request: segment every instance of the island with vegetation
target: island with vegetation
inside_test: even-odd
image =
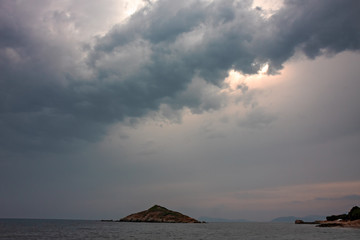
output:
[[[178,212],[170,210],[164,207],[158,205],[154,205],[154,206],[150,208],[147,210],[129,215],[119,220],[121,222],[147,222],[168,223],[200,223],[200,221],[190,217]]]
[[[327,216],[325,221],[303,222],[305,221],[300,220],[296,220],[294,224],[318,224],[317,227],[345,227],[360,228],[360,209],[358,206],[354,206],[347,214],[345,212],[344,214]]]

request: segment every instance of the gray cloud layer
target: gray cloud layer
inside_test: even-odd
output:
[[[223,106],[207,99],[209,104],[204,104],[201,92],[202,84],[193,84],[196,78],[219,87],[231,68],[247,74],[254,74],[266,63],[270,65],[269,74],[276,73],[298,49],[311,58],[324,54],[334,54],[347,50],[358,50],[360,46],[360,14],[360,4],[358,0],[286,1],[283,8],[269,19],[261,18],[261,9],[253,9],[250,1],[237,1],[225,0],[212,2],[202,1],[187,1],[179,2],[160,0],[143,8],[126,21],[114,26],[106,34],[87,41],[70,36],[76,31],[76,15],[65,11],[43,12],[29,7],[27,2],[0,1],[0,92],[0,146],[4,152],[35,151],[60,151],[98,140],[105,134],[107,126],[116,122],[144,116],[150,112],[159,109],[160,104],[166,104],[174,110],[190,107],[195,113]],[[260,122],[264,117],[261,113],[252,115],[249,121]],[[189,86],[196,88],[190,92]]]

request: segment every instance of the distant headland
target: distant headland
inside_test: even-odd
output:
[[[164,207],[158,205],[154,205],[154,206],[150,208],[147,210],[132,214],[129,215],[117,221],[118,222],[146,222],[167,223],[201,223],[201,222],[195,219],[178,212],[170,210]],[[104,221],[113,221],[111,220],[101,220]]]
[[[358,206],[354,206],[350,211],[349,213],[345,214],[327,216],[325,221],[303,222],[305,221],[300,220],[296,220],[294,224],[318,224],[317,227],[345,227],[360,228],[360,209]]]

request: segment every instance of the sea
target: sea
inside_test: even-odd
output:
[[[176,240],[198,240],[202,239],[207,240],[239,239],[250,240],[274,239],[279,240],[326,240],[330,239],[335,240],[360,240],[360,229],[344,228],[320,228],[313,225],[297,225],[293,223],[251,223],[247,222],[241,223],[205,223],[201,224],[167,223],[138,223],[116,222],[108,222],[81,220],[61,220],[17,219],[0,219],[0,239],[27,239],[46,240],[50,239],[54,240],[61,239],[95,239],[93,240],[113,239],[122,240],[120,239],[159,240]]]

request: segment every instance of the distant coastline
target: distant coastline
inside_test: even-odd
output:
[[[289,216],[279,217],[272,220],[270,221],[273,222],[284,222],[294,223],[295,221],[300,219],[305,222],[309,222],[322,221],[326,219],[326,216],[313,215],[310,215],[303,217]]]
[[[199,219],[200,221],[205,222],[222,223],[233,223],[246,222],[250,222],[249,220],[243,219],[233,219],[217,218],[209,217],[205,216],[201,216]]]

